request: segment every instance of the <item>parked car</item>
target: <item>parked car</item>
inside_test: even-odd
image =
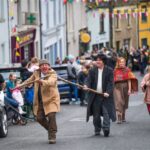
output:
[[[0,138],[5,137],[6,137],[8,133],[8,129],[7,116],[6,108],[4,102],[4,95],[3,91],[0,91]]]

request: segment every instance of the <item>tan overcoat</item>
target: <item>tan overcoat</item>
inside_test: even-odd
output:
[[[38,106],[39,106],[38,92],[39,84],[41,87],[41,93],[43,105],[44,111],[46,116],[48,113],[55,112],[59,112],[60,110],[60,96],[58,91],[57,82],[57,76],[56,72],[52,69],[51,69],[46,76],[49,76],[43,79],[45,80],[42,80],[42,84],[41,85],[37,82],[34,82],[34,96],[33,109],[34,115],[37,115]],[[25,81],[24,81],[22,85],[26,84],[30,82],[40,78],[40,74],[41,74],[39,70],[37,71],[35,71],[31,77]]]

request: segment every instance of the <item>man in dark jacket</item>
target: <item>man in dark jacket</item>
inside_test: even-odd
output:
[[[113,98],[113,70],[107,66],[105,65],[106,61],[106,56],[103,54],[98,54],[97,57],[95,66],[90,70],[87,79],[85,86],[84,84],[85,89],[90,88],[95,90],[103,94],[97,94],[90,92],[89,93],[88,99],[87,116],[87,123],[88,121],[90,116],[93,115],[93,122],[95,130],[95,135],[99,135],[102,128],[105,137],[108,137],[110,132],[110,118],[113,122],[114,121],[116,120],[115,109]],[[103,124],[101,121],[101,116],[103,116]]]

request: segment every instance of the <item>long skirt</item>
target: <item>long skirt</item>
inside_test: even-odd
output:
[[[116,111],[118,111],[122,113],[128,108],[129,99],[128,90],[128,82],[117,82],[119,83],[115,83],[114,90],[114,95],[115,105]]]

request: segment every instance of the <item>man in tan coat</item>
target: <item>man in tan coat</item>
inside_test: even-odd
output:
[[[39,69],[33,73],[33,74],[30,78],[25,81],[24,81],[22,85],[36,80],[36,82],[34,82],[34,102],[33,107],[34,115],[35,115],[38,122],[48,131],[48,135],[49,143],[52,144],[56,143],[56,134],[57,130],[56,117],[56,112],[59,112],[60,110],[60,98],[57,85],[57,75],[55,71],[51,68],[49,62],[46,60],[41,60],[39,64]]]

